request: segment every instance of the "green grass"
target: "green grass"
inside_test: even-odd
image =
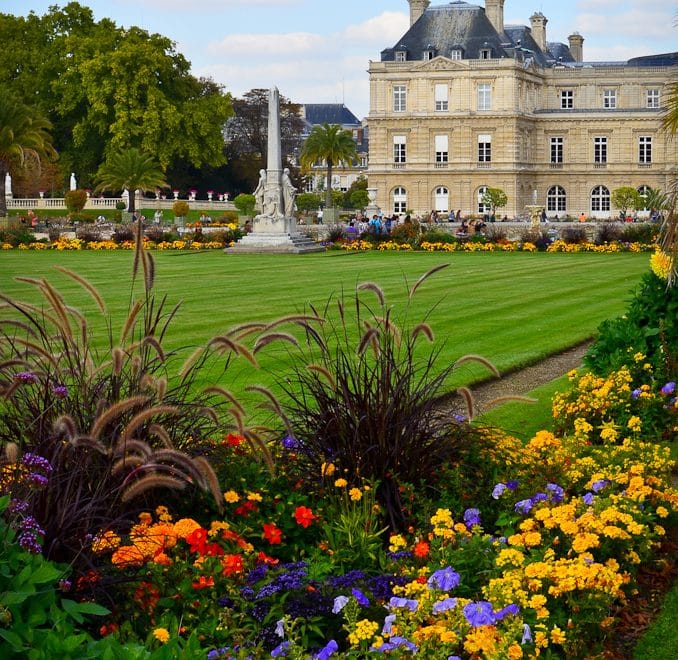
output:
[[[662,611],[658,617],[640,639],[633,653],[634,660],[675,660],[678,656],[678,635],[676,631],[676,623],[678,619],[678,585],[677,583],[667,595],[664,601]]]
[[[344,289],[350,295],[359,283],[371,280],[385,291],[387,303],[396,307],[396,319],[405,311],[407,299],[406,282],[411,287],[423,273],[440,264],[450,265],[421,285],[407,313],[413,325],[427,318],[438,341],[444,343],[443,359],[450,362],[468,353],[484,355],[502,371],[530,364],[592,336],[600,322],[624,312],[632,289],[649,266],[647,254],[557,254],[491,253],[469,254],[406,253],[328,253],[309,255],[227,255],[219,251],[197,252],[153,252],[156,262],[156,293],[167,295],[169,304],[183,303],[165,344],[172,348],[195,346],[243,321],[272,321],[288,314],[303,311],[310,303],[321,309],[329,298]],[[0,251],[0,292],[25,300],[33,291],[27,284],[14,281],[14,276],[49,277],[70,303],[100,319],[94,305],[79,286],[52,268],[57,264],[72,269],[89,279],[102,295],[114,317],[114,328],[119,328],[130,306],[131,252],[54,252]],[[283,369],[284,351],[267,349],[261,353],[262,372],[254,375],[249,367],[228,372],[235,382],[223,383],[238,391],[241,385],[254,380],[269,385],[273,378],[266,372]],[[450,387],[479,380],[487,374],[483,368],[461,367]],[[100,335],[104,327],[101,321],[94,325]]]

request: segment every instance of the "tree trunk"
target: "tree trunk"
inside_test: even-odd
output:
[[[8,215],[7,208],[7,203],[5,191],[5,180],[8,170],[4,164],[0,163],[0,217],[5,217]]]
[[[326,190],[325,205],[327,209],[333,207],[332,190],[332,185],[331,187],[332,179],[332,172],[333,164],[330,158],[327,161],[327,171]]]

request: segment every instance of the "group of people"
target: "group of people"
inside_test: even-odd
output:
[[[462,238],[472,235],[481,235],[487,224],[481,219],[473,219],[467,222],[464,218],[456,232],[456,236]]]

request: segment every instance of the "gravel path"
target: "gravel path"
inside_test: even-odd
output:
[[[546,384],[581,366],[583,357],[591,344],[589,340],[567,350],[550,356],[537,364],[505,374],[499,379],[489,381],[475,385],[470,388],[473,394],[477,414],[485,411],[487,403],[498,397],[510,395],[525,395],[536,388]],[[441,403],[445,406],[450,406],[452,413],[466,415],[466,405],[461,396],[455,393],[441,399]]]

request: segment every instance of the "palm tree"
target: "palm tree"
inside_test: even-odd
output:
[[[327,167],[326,196],[325,204],[327,208],[332,207],[332,167],[340,162],[349,163],[356,158],[356,146],[350,131],[342,129],[340,125],[324,123],[313,127],[301,150],[300,161],[303,167],[310,168],[319,160],[325,161]]]
[[[98,183],[96,191],[128,189],[129,193],[129,211],[133,213],[135,209],[135,190],[148,191],[168,186],[163,171],[153,158],[135,147],[112,154],[99,168],[95,178]]]
[[[5,89],[1,89],[0,94],[0,217],[7,216],[7,203],[4,184],[6,175],[16,169],[22,168],[27,157],[31,155],[39,162],[43,158],[52,158],[57,156],[52,146],[51,137],[48,132],[51,127],[49,121],[34,111]]]
[[[672,268],[668,280],[670,285],[674,285],[678,279],[678,181],[674,175],[668,184],[670,188],[666,207],[668,211],[668,216],[663,223],[659,241],[662,248],[671,258]],[[669,95],[665,114],[663,120],[663,128],[672,134],[674,140],[678,132],[678,81],[674,80]]]

